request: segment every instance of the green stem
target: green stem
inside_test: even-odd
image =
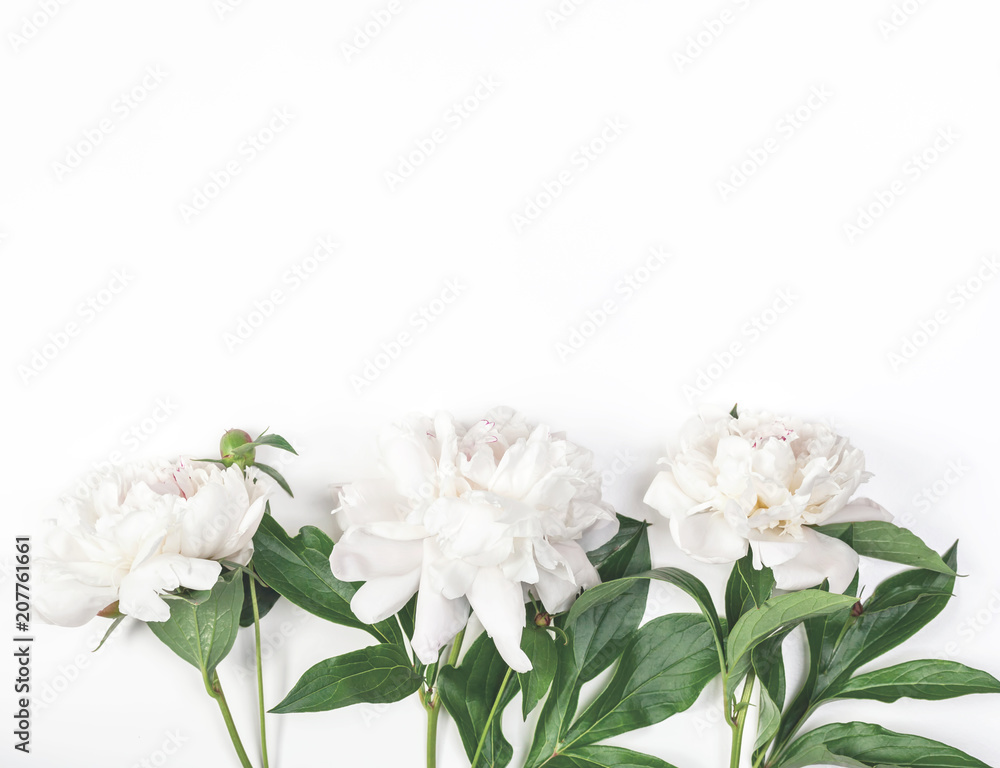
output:
[[[436,768],[437,735],[438,719],[440,714],[441,704],[440,698],[435,689],[437,677],[441,668],[438,664],[431,667],[436,667],[433,671],[433,678],[426,690],[420,692],[421,701],[428,714],[428,719],[426,749],[426,762],[427,768]],[[455,666],[463,643],[465,632],[464,628],[454,638],[452,648],[446,666]]]
[[[262,759],[263,768],[269,768],[266,730],[262,664],[261,651],[260,617],[255,584],[256,579],[255,574],[251,571],[250,589],[254,620],[255,646],[256,671],[257,679],[259,713]]]
[[[205,684],[210,696],[217,701],[228,730],[230,737],[243,768],[253,768],[241,741],[222,689],[217,673],[213,670],[211,680],[205,675]]]
[[[735,722],[730,721],[733,732],[730,768],[739,768],[742,749],[742,742],[745,723],[753,688],[755,681],[755,673],[751,670],[748,674],[745,682],[741,700]]]
[[[427,707],[428,713],[427,739],[426,748],[426,762],[427,768],[435,768],[436,764],[437,734],[438,719],[440,712],[440,707],[435,703]]]
[[[497,712],[507,684],[511,675],[512,671],[509,666],[500,687],[478,743],[477,749],[471,762],[470,768],[475,768],[482,751],[493,720]]]

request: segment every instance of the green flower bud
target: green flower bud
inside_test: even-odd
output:
[[[246,451],[237,451],[243,446],[253,442],[253,438],[245,431],[237,429],[232,429],[225,432],[220,442],[220,452],[223,465],[227,467],[236,464],[244,469],[254,463],[255,449],[251,448]]]
[[[534,623],[538,627],[549,627],[552,622],[552,616],[545,612],[541,612],[535,615]]]

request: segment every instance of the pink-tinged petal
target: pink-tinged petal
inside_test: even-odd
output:
[[[506,663],[516,672],[523,673],[533,669],[530,660],[520,647],[522,631],[525,625],[524,595],[521,585],[507,580],[498,569],[481,569],[468,595],[470,605],[489,636],[493,639],[499,653]]]
[[[423,540],[399,541],[372,535],[364,529],[357,528],[349,530],[333,548],[330,561],[333,574],[342,581],[366,581],[374,578],[407,574],[420,568],[423,558]]]
[[[772,567],[778,588],[786,590],[799,590],[817,586],[825,579],[829,579],[830,592],[842,593],[850,584],[858,567],[859,557],[852,548],[840,540],[817,533],[809,528],[803,529],[805,547],[797,556],[786,562]]]
[[[351,608],[358,619],[367,624],[375,624],[399,612],[416,592],[420,582],[420,569],[414,569],[413,571],[399,575],[372,578],[360,587],[351,600]]]
[[[660,471],[653,480],[643,499],[644,503],[650,506],[666,517],[682,516],[688,514],[690,510],[698,506],[699,502],[693,499],[682,491],[676,481],[671,471]]]
[[[437,662],[440,649],[455,637],[467,624],[469,615],[469,602],[465,597],[449,599],[431,589],[419,589],[417,601],[414,634],[411,645],[416,656],[423,664],[431,664]]]
[[[706,563],[728,563],[736,561],[746,554],[748,546],[747,540],[734,531],[720,512],[703,512],[698,514],[683,517],[675,516],[670,519],[670,528],[673,539],[680,549],[695,559]]]
[[[222,567],[217,561],[188,558],[180,555],[159,555],[151,558],[123,578],[119,590],[120,612],[143,621],[166,621],[170,617],[169,605],[159,596],[163,593],[182,587],[195,590],[209,590],[216,584]]]
[[[840,511],[823,521],[823,524],[829,524],[855,522],[877,521],[892,522],[893,516],[883,507],[870,499],[862,497],[855,500],[843,507]]]

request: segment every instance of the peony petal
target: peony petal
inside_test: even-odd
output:
[[[829,579],[830,592],[842,593],[850,584],[858,567],[859,557],[851,547],[838,539],[820,534],[808,528],[803,528],[805,548],[796,556],[784,563],[772,566],[777,588],[788,590],[799,590],[817,586],[825,579]]]
[[[61,626],[72,627],[82,626],[95,617],[97,613],[118,599],[118,590],[110,584],[110,569],[106,571],[107,580],[104,585],[84,583],[64,572],[61,565],[41,558],[36,561],[38,583],[37,593],[34,598],[33,608],[40,618],[47,623]]]
[[[697,560],[710,563],[728,563],[736,561],[746,554],[748,546],[747,540],[734,531],[726,521],[721,513],[708,511],[685,517],[675,516],[670,519],[670,528],[673,539],[680,549]]]
[[[772,567],[783,564],[798,556],[807,545],[804,541],[789,536],[767,531],[753,532],[750,538],[750,544],[754,553],[754,567],[758,569],[765,567]]]
[[[690,510],[698,506],[698,502],[683,492],[677,483],[672,471],[659,471],[653,480],[643,499],[644,503],[655,509],[662,515],[668,518],[688,514]]]
[[[885,508],[868,498],[861,497],[844,506],[840,511],[822,522],[828,524],[854,522],[879,521],[892,522],[893,516]]]
[[[351,600],[351,608],[358,619],[367,624],[375,624],[399,612],[416,592],[420,581],[420,569],[416,569],[406,574],[372,578],[360,587]]]
[[[479,573],[468,595],[469,603],[489,636],[493,639],[500,655],[515,672],[524,673],[532,669],[531,661],[520,647],[522,631],[525,625],[524,595],[520,584],[506,580],[499,569],[483,568]]]
[[[166,621],[170,615],[169,606],[159,595],[183,587],[196,590],[210,590],[216,584],[222,567],[217,561],[188,558],[180,555],[159,555],[151,558],[123,578],[119,590],[120,612],[143,621]]]
[[[417,600],[414,635],[412,639],[411,646],[418,659],[425,664],[437,663],[440,649],[467,625],[470,605],[466,598],[448,599],[433,590],[421,588]]]
[[[333,548],[330,560],[332,573],[342,581],[353,582],[388,576],[400,576],[419,569],[423,560],[423,540],[399,541],[373,535],[364,529],[356,528],[348,531]]]

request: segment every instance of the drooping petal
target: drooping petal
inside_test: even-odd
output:
[[[194,590],[207,590],[214,586],[221,571],[221,565],[215,561],[189,558],[179,555],[158,555],[151,558],[123,578],[119,589],[120,611],[125,614],[144,621],[166,621],[170,615],[169,606],[159,595],[183,587]]]
[[[860,497],[850,502],[835,514],[823,521],[824,524],[876,521],[892,522],[893,516],[885,508],[868,498]]]
[[[520,648],[521,636],[525,623],[524,597],[521,585],[507,580],[498,569],[484,568],[479,573],[468,594],[469,603],[488,634],[493,640],[501,656],[514,671],[523,673],[532,670],[531,661]]]
[[[118,599],[118,591],[110,582],[110,570],[106,571],[104,584],[96,583],[88,584],[63,571],[59,564],[40,559],[36,563],[38,582],[38,589],[34,597],[33,609],[44,622],[69,627],[81,626],[95,617],[97,613]]]
[[[421,588],[418,593],[414,633],[411,645],[416,656],[423,664],[431,664],[437,662],[440,649],[455,637],[467,624],[469,615],[469,601],[464,597],[450,600],[434,590]]]
[[[679,548],[697,560],[710,563],[728,563],[736,561],[747,553],[748,541],[733,530],[721,513],[708,511],[684,517],[676,516],[670,519],[670,528],[673,539]]]
[[[374,577],[365,582],[357,591],[351,601],[351,608],[358,619],[367,624],[375,624],[399,612],[416,592],[420,582],[420,569],[415,569],[410,572],[392,576]]]
[[[655,477],[645,495],[643,501],[664,516],[669,517],[686,515],[691,510],[698,506],[699,502],[689,496],[682,491],[676,481],[672,471],[659,471]]]
[[[364,528],[355,528],[348,531],[333,548],[330,560],[332,573],[342,581],[353,582],[388,576],[397,576],[409,573],[420,568],[423,557],[423,540],[398,541],[374,535]]]
[[[825,579],[829,579],[830,592],[842,593],[850,584],[858,567],[859,557],[851,547],[838,539],[820,534],[808,528],[803,528],[804,546],[801,552],[793,558],[783,563],[772,566],[777,588],[788,590],[799,590],[817,586]]]

